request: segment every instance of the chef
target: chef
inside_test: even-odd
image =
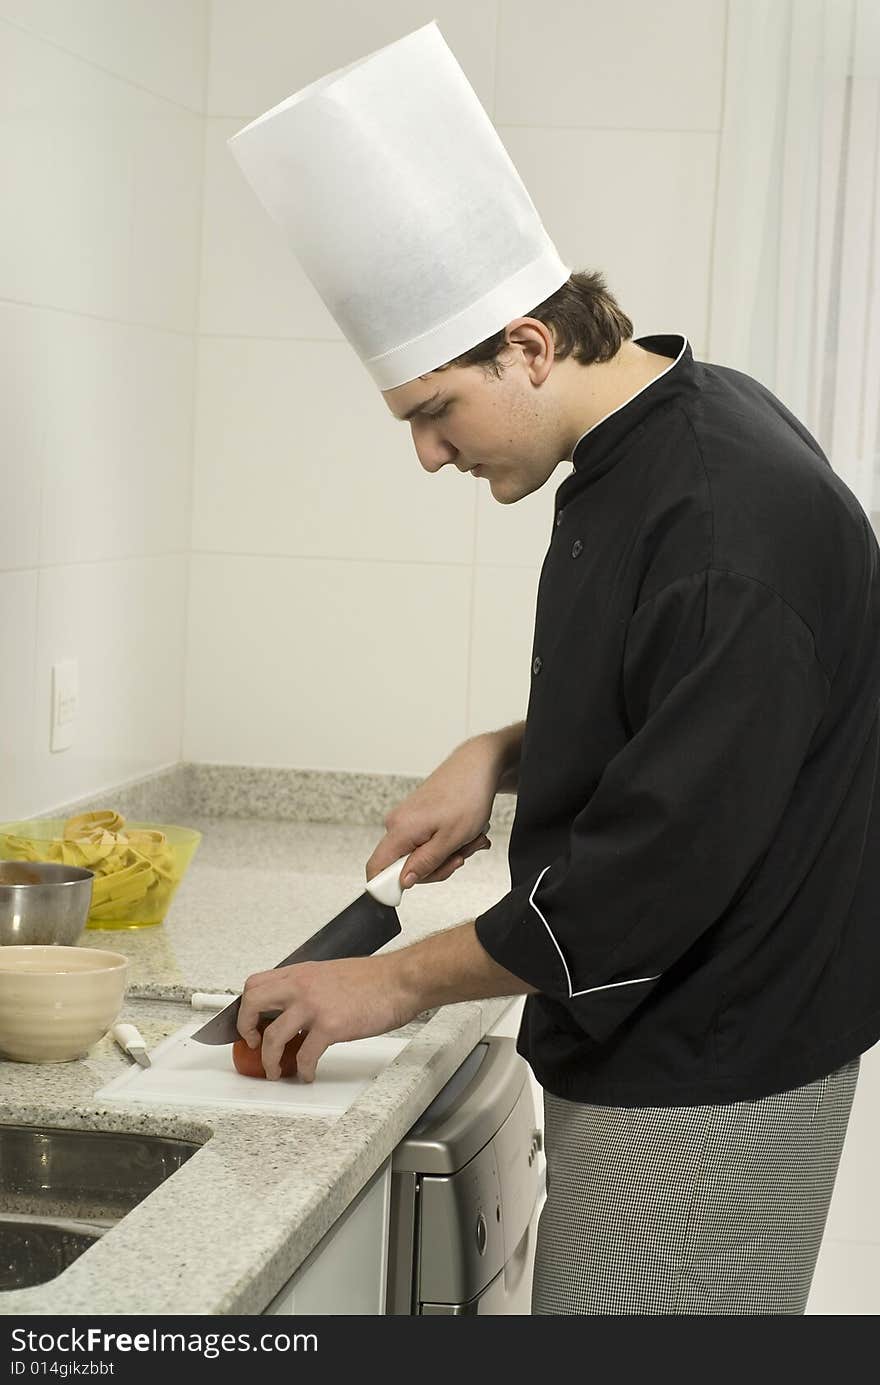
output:
[[[599,273],[574,272],[561,261],[495,131],[434,23],[295,94],[235,136],[230,148],[397,418],[409,424],[422,467],[470,472],[505,506],[535,492],[566,458],[573,468],[558,490],[538,594],[526,721],[470,738],[391,813],[366,870],[368,879],[404,855],[403,886],[444,880],[489,841],[484,830],[498,791],[518,792],[509,856],[511,890],[477,918],[386,955],[292,966],[248,978],[238,1025],[253,1048],[259,1011],[281,1009],[262,1037],[263,1064],[274,1078],[285,1041],[306,1030],[298,1067],[307,1082],[328,1044],[384,1033],[441,1004],[485,997],[527,995],[518,1046],[544,1089],[548,1192],[538,1231],[532,1306],[536,1314],[803,1314],[864,1053],[880,1036],[880,552],[868,519],[806,428],[764,386],[737,370],[698,361],[684,332],[638,337]]]

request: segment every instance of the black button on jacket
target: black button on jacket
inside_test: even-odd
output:
[[[497,962],[541,991],[527,999],[518,1045],[546,1089],[569,1100],[619,1105],[685,1105],[753,1099],[814,1080],[869,1048],[880,1036],[880,553],[866,514],[805,427],[759,382],[733,369],[695,361],[685,336],[639,338],[642,348],[677,359],[673,366],[580,438],[573,455],[574,470],[558,490],[550,543],[539,584],[530,695],[510,849],[511,891],[476,920],[478,938]]]

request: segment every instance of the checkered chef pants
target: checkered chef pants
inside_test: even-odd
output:
[[[722,1314],[803,1314],[809,1293],[855,1093],[860,1061],[858,1057],[821,1080],[755,1101],[684,1107],[608,1107],[573,1102],[544,1093],[547,1195],[538,1226],[532,1298],[532,1314]]]

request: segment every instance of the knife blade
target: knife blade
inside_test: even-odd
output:
[[[288,956],[278,963],[274,969],[306,961],[317,961],[370,955],[401,932],[401,927],[395,906],[399,904],[403,894],[399,876],[407,857],[403,857],[372,879],[362,894]],[[191,1036],[198,1042],[211,1045],[231,1044],[240,1038],[237,1021],[241,1000],[240,995]],[[278,1015],[279,1010],[265,1012],[267,1017]]]

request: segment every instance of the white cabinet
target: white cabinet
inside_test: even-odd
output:
[[[544,1119],[543,1090],[530,1070],[529,1077],[535,1105],[536,1119],[536,1127],[541,1133],[541,1151],[538,1156],[542,1185],[542,1189],[538,1203],[538,1212],[542,1210],[546,1196],[546,1157],[543,1151]],[[524,997],[515,1000],[488,1032],[493,1035],[505,1036],[515,1039],[518,1034],[525,1001]],[[534,1254],[534,1237],[532,1243],[532,1258]],[[531,1277],[531,1265],[529,1271]]]
[[[514,999],[512,1003],[487,1033],[516,1039],[517,1038],[525,1000],[525,997]],[[530,1071],[529,1076],[536,1108],[537,1126],[543,1132],[544,1120],[543,1097],[543,1090]]]
[[[332,1227],[263,1312],[268,1315],[383,1315],[385,1311],[391,1172],[391,1161],[387,1160]]]
[[[489,1034],[515,1038],[518,1033],[524,1005],[525,998],[516,997],[512,999],[507,1009],[495,1023],[493,1027],[487,1031]]]

